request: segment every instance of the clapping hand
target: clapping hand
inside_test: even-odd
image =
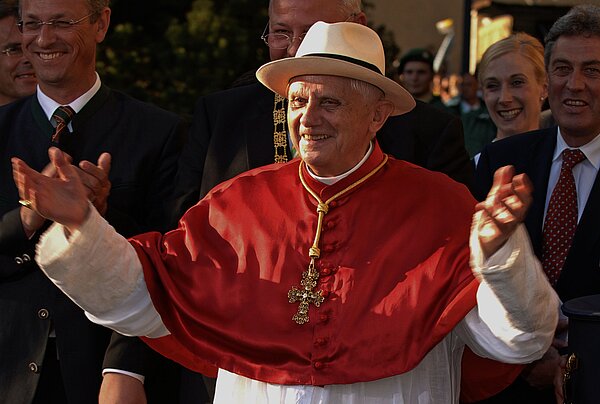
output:
[[[89,209],[88,199],[91,194],[90,184],[96,182],[92,181],[84,184],[86,178],[90,180],[89,176],[97,178],[98,172],[90,168],[91,163],[86,163],[80,168],[71,165],[66,154],[54,147],[49,149],[50,162],[56,171],[55,175],[50,177],[38,172],[31,168],[24,162],[17,158],[12,158],[13,175],[22,203],[43,217],[64,225],[71,231],[76,230],[86,219]],[[105,205],[111,183],[106,190],[106,183],[99,179],[98,184],[105,184],[98,187],[101,204]],[[101,170],[110,169],[110,157],[107,153],[100,156],[97,168]]]
[[[23,229],[25,233],[28,238],[41,228],[46,220],[43,216],[41,216],[33,210],[25,206],[21,206],[20,211],[20,216]],[[56,177],[56,171],[54,165],[50,162],[40,173],[48,177]]]
[[[506,166],[498,169],[495,173],[492,187],[485,201],[478,203],[473,221],[474,229],[478,231],[480,243],[486,258],[494,254],[506,241],[515,230],[518,224],[522,222],[532,202],[532,196],[533,188],[526,174],[514,175],[514,167]]]
[[[107,206],[107,201],[111,188],[111,184],[108,178],[111,164],[111,156],[107,152],[100,155],[97,165],[95,165],[88,161],[80,161],[78,169],[78,173],[87,191],[88,199],[95,207],[98,212],[102,215],[106,214]]]

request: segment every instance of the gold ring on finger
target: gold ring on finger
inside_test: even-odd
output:
[[[33,205],[31,200],[25,199],[18,200],[20,201],[18,202],[23,206],[28,209],[32,209],[32,205]]]

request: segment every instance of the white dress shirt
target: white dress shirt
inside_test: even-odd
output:
[[[600,166],[600,136],[596,136],[593,140],[578,148],[585,154],[586,159],[573,167],[573,174],[576,186],[578,205],[578,221],[580,220],[589,196]],[[553,157],[548,184],[545,204],[544,219],[546,216],[549,202],[553,191],[558,181],[562,164],[562,152],[566,149],[570,148],[563,139],[559,126],[557,134],[557,141]]]
[[[40,105],[46,116],[51,123],[56,127],[56,123],[52,117],[53,114],[58,107],[65,104],[60,104],[46,95],[38,85],[37,90],[37,98]],[[76,113],[80,112],[83,108],[93,97],[97,93],[101,86],[100,76],[96,72],[96,80],[92,87],[78,98],[68,104]],[[71,123],[69,123],[68,128],[72,131]]]

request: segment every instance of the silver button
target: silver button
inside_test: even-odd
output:
[[[28,365],[29,370],[34,373],[38,373],[40,372],[40,368],[36,363],[32,362]]]
[[[22,257],[15,257],[15,259],[14,259],[17,264],[19,265],[23,264],[23,260]]]
[[[23,262],[27,262],[31,261],[31,257],[27,254],[23,254],[22,258],[23,260]]]
[[[49,313],[47,309],[43,308],[38,311],[38,317],[41,319],[47,319],[49,317]]]

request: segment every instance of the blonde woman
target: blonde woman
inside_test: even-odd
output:
[[[497,128],[496,140],[539,128],[541,109],[547,95],[547,82],[544,64],[544,49],[539,40],[525,33],[517,33],[495,43],[486,50],[479,65],[479,81],[485,103],[492,119]],[[476,163],[479,155],[475,159]]]

